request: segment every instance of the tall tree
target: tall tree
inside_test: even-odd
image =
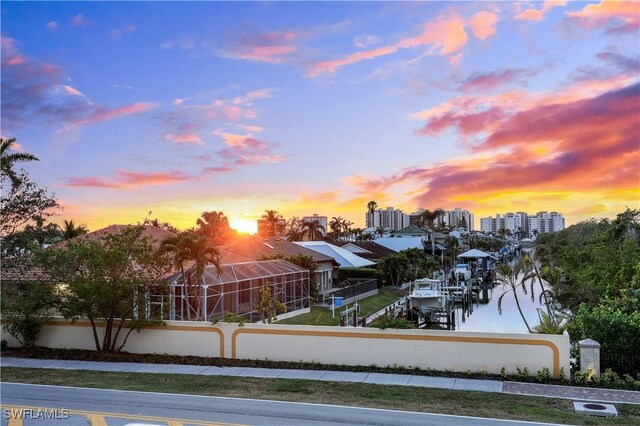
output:
[[[532,329],[529,325],[523,312],[519,301],[517,288],[521,288],[525,295],[528,294],[524,278],[521,281],[521,276],[524,272],[524,265],[522,262],[518,262],[513,265],[507,264],[500,264],[496,269],[496,280],[504,286],[509,287],[498,297],[498,308],[500,315],[502,312],[502,302],[505,296],[510,293],[513,293],[517,308],[526,327],[529,333],[532,333]]]
[[[6,238],[14,233],[21,227],[38,218],[46,219],[54,214],[54,210],[59,207],[54,195],[50,193],[47,188],[42,188],[30,180],[26,172],[23,171],[18,174],[17,183],[6,190],[5,183],[9,176],[3,173],[0,178],[0,186],[1,190],[0,203],[0,237]]]
[[[292,217],[287,223],[285,230],[287,237],[288,241],[302,241],[305,233],[302,226],[304,222],[300,218],[296,217]]]
[[[88,231],[84,225],[76,226],[73,220],[64,220],[62,228],[62,236],[64,240],[69,240],[76,237],[87,233]]]
[[[200,232],[208,237],[214,245],[218,246],[223,245],[228,241],[231,234],[231,230],[228,219],[223,212],[213,211],[208,212],[204,212],[201,214],[201,218],[197,219],[196,223]]]
[[[20,176],[15,172],[14,167],[15,163],[21,162],[38,161],[40,160],[30,153],[13,152],[16,142],[16,138],[5,139],[0,137],[0,173],[10,179],[14,187],[20,183]]]
[[[264,236],[275,236],[284,231],[284,227],[287,226],[282,224],[283,218],[276,210],[266,210],[261,218],[266,225],[264,231],[266,235]]]
[[[161,244],[160,253],[168,253],[174,264],[180,271],[185,291],[188,297],[187,319],[206,320],[207,313],[202,311],[202,300],[205,295],[203,291],[203,277],[206,266],[214,266],[218,275],[222,274],[222,269],[219,251],[210,241],[208,236],[198,232],[188,231],[166,239]]]
[[[332,232],[335,241],[339,240],[344,228],[344,219],[340,216],[336,217],[332,217],[332,218],[328,225]]]
[[[319,222],[314,220],[304,221],[302,227],[303,225],[304,234],[308,236],[311,241],[321,240],[323,236],[325,230],[323,226]]]
[[[373,201],[369,201],[367,204],[367,208],[369,213],[373,214],[378,207],[378,206],[377,202]]]
[[[66,284],[61,293],[60,312],[67,319],[87,318],[91,323],[96,351],[117,352],[123,349],[131,332],[152,325],[162,324],[164,312],[155,312],[150,309],[149,301],[152,296],[161,297],[168,297],[168,287],[163,278],[169,271],[167,259],[163,256],[159,256],[151,242],[143,234],[144,226],[129,226],[120,233],[104,236],[100,242],[81,239],[71,240],[65,247],[53,247],[36,252],[36,263],[45,269],[53,280]],[[99,336],[98,327],[104,332],[101,340]]]

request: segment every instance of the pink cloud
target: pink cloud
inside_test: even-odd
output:
[[[460,51],[468,42],[468,36],[464,26],[468,24],[477,39],[484,39],[494,35],[496,31],[495,26],[499,19],[498,15],[485,11],[476,13],[467,23],[456,11],[452,11],[447,15],[440,15],[434,20],[426,22],[423,28],[423,32],[417,36],[404,38],[393,44],[350,54],[342,58],[316,62],[308,66],[307,73],[311,78],[327,73],[333,73],[339,68],[357,63],[365,60],[369,60],[393,54],[403,49],[422,47],[428,47],[427,53],[431,54],[436,51],[442,56],[448,56]],[[460,59],[458,55],[450,56],[449,62],[455,66]]]
[[[399,49],[395,46],[388,46],[366,51],[353,53],[342,59],[333,60],[318,62],[311,65],[308,69],[308,76],[313,77],[326,73],[331,73],[341,67],[359,62],[363,60],[372,59],[394,53]]]
[[[84,27],[90,25],[90,21],[89,21],[85,18],[83,14],[79,14],[74,16],[71,20],[72,25],[78,27]]]
[[[461,53],[457,53],[459,54],[449,56],[448,61],[449,59],[449,64],[453,67],[457,67],[459,63],[462,58],[462,54]]]
[[[173,184],[193,180],[194,178],[177,171],[144,173],[122,170],[117,170],[114,177],[108,179],[96,177],[88,177],[72,178],[68,179],[64,186],[77,187],[96,187],[118,189],[134,189],[145,186]]]
[[[100,107],[95,109],[91,114],[84,118],[72,122],[62,130],[66,131],[81,126],[94,124],[105,121],[125,116],[137,114],[145,112],[153,108],[155,104],[144,102],[140,102],[132,104],[125,105],[115,108]]]
[[[538,21],[543,20],[543,18],[552,8],[565,6],[567,2],[563,0],[546,0],[543,4],[542,9],[536,9],[534,8],[526,9],[513,17],[517,20]]]
[[[541,102],[537,96],[516,113],[497,112],[493,125],[488,130],[482,124],[487,135],[480,144],[473,148],[474,155],[428,166],[408,168],[397,174],[375,178],[353,177],[349,182],[364,193],[386,191],[397,185],[409,185],[419,188],[414,201],[419,205],[448,205],[463,195],[470,201],[497,194],[533,191],[551,191],[636,190],[640,177],[637,160],[640,155],[640,118],[638,107],[640,84],[636,83],[599,94],[569,100],[557,96],[558,103]],[[437,119],[443,119],[447,114],[439,114]],[[485,118],[478,116],[480,123]]]
[[[295,52],[297,49],[293,43],[299,34],[290,30],[274,31],[262,33],[248,33],[239,35],[235,35],[221,55],[228,58],[273,63],[279,63],[284,61],[287,56]]]
[[[122,116],[140,113],[151,108],[151,104],[142,102],[110,108],[93,101],[78,89],[67,84],[63,71],[55,65],[41,62],[20,53],[15,40],[2,36],[2,127],[14,130],[26,125],[47,125],[62,126],[63,131],[84,125],[112,119]]]
[[[499,16],[495,13],[484,11],[480,11],[475,14],[469,21],[469,25],[470,25],[475,37],[481,40],[483,40],[494,35],[496,32],[495,24],[499,21]]]
[[[185,133],[181,134],[166,134],[164,138],[167,141],[176,143],[181,144],[202,144],[202,140],[197,134],[193,133]]]
[[[530,76],[535,74],[535,72],[523,70],[509,69],[510,70],[499,71],[483,74],[477,74],[470,77],[461,85],[460,90],[467,92],[475,91],[478,92],[486,92],[503,86],[508,83],[512,82],[521,76],[525,75]]]
[[[576,22],[583,27],[589,29],[606,28],[609,33],[626,33],[636,31],[640,28],[640,3],[636,1],[603,1],[596,4],[588,4],[581,10],[577,12],[570,12],[566,14],[567,18]]]
[[[207,168],[208,171],[224,171],[226,172],[234,170],[238,167],[251,164],[272,163],[279,163],[287,159],[282,155],[273,153],[273,144],[254,138],[251,134],[239,134],[219,131],[215,131],[214,134],[221,137],[227,147],[217,151],[217,155],[224,161],[221,166]]]

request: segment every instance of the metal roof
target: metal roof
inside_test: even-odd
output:
[[[203,283],[207,285],[221,284],[256,279],[285,275],[295,273],[301,273],[308,272],[308,270],[281,259],[271,260],[253,262],[246,262],[222,265],[222,274],[219,275],[217,269],[213,266],[206,266],[204,272]],[[172,285],[178,285],[182,284],[182,277],[179,273],[172,276],[170,280]]]

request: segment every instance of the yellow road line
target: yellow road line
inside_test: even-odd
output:
[[[143,420],[164,422],[171,426],[181,426],[185,423],[192,425],[205,426],[247,426],[242,424],[234,423],[206,422],[197,420],[169,418],[150,416],[146,416],[122,413],[100,412],[73,410],[66,410],[70,414],[86,416],[90,421],[92,426],[107,426],[106,418],[113,418],[137,420]],[[47,409],[48,407],[9,406],[8,406],[4,406],[3,409]],[[9,426],[22,426],[22,419],[9,419]],[[12,420],[18,423],[11,423]]]
[[[17,418],[11,417],[13,418],[9,418],[8,421],[7,426],[23,426],[23,422],[22,418]]]
[[[99,414],[89,414],[86,416],[90,422],[91,426],[108,426],[106,421],[103,415]],[[72,413],[70,410],[70,414]]]

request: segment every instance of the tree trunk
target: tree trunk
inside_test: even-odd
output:
[[[105,334],[103,339],[102,350],[105,351],[110,351],[111,349],[111,339],[113,324],[113,317],[106,320],[105,330]]]
[[[89,317],[90,325],[91,323],[94,338],[95,346],[96,344],[96,349],[97,351],[101,351],[100,343],[99,340],[98,336],[95,322],[93,318],[91,317]]]
[[[520,314],[530,334],[532,333],[532,331],[525,317],[521,308],[517,294],[517,288],[515,287],[514,286],[513,290],[515,301]]]

